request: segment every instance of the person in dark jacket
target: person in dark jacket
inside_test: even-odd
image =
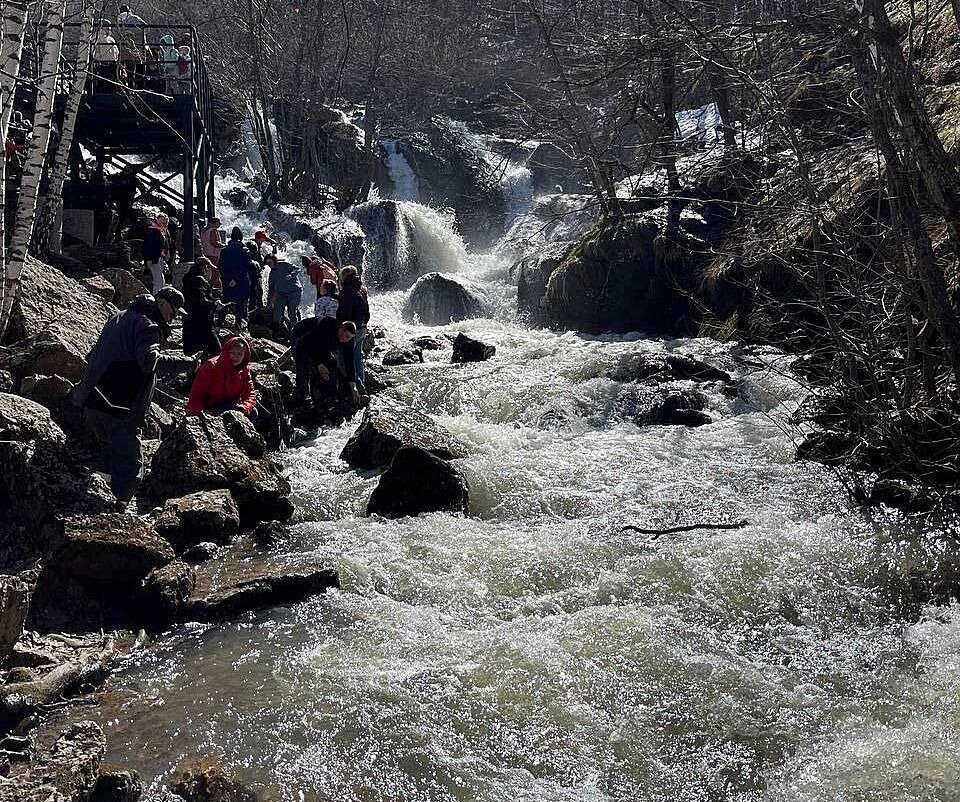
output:
[[[160,213],[145,233],[142,248],[142,253],[146,268],[151,272],[152,290],[154,294],[165,284],[165,274],[169,252],[168,217]]]
[[[333,395],[337,388],[337,372],[338,354],[345,366],[344,377],[354,402],[359,403],[360,396],[352,369],[352,342],[356,335],[356,327],[351,321],[339,322],[330,317],[321,318],[311,317],[298,323],[293,330],[294,343],[287,353],[292,352],[296,374],[294,405],[302,403],[310,393],[310,381],[315,372],[319,379],[320,392],[324,395]],[[282,363],[286,354],[278,361]]]
[[[236,316],[238,322],[247,319],[251,287],[250,280],[252,269],[250,254],[244,244],[242,231],[238,227],[234,227],[231,232],[230,241],[220,252],[218,265],[223,289],[223,298],[233,304]]]
[[[264,306],[263,287],[262,275],[263,265],[259,250],[255,242],[246,242],[246,246],[251,258],[250,287],[251,285],[249,308],[251,312]]]
[[[351,373],[355,378],[356,383],[362,391],[365,377],[363,343],[370,318],[370,314],[367,291],[361,280],[357,268],[348,265],[340,270],[340,289],[337,320],[342,322],[347,321],[353,322],[356,328],[356,335],[353,341],[352,365]]]
[[[84,418],[104,447],[105,467],[111,478],[111,487],[117,500],[117,510],[124,511],[138,488],[142,468],[141,446],[138,435],[152,401],[158,370],[181,370],[194,365],[193,360],[162,352],[161,345],[168,335],[171,322],[183,312],[183,295],[173,287],[163,286],[154,296],[142,295],[134,299],[126,310],[117,313],[108,320],[97,342],[87,356],[87,375],[74,392],[73,402],[84,408]]]
[[[268,292],[273,312],[274,331],[279,331],[283,323],[285,314],[289,317],[289,325],[291,329],[301,318],[300,306],[303,290],[300,276],[301,268],[285,260],[278,260],[276,256],[270,255],[263,260],[270,268],[268,280]]]
[[[209,357],[215,357],[221,352],[221,346],[215,324],[215,316],[219,306],[215,298],[211,284],[213,265],[204,257],[200,257],[193,264],[183,278],[183,291],[187,315],[183,323],[183,353],[189,355],[202,353]]]

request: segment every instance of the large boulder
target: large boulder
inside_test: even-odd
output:
[[[229,543],[238,533],[240,528],[239,510],[229,490],[202,491],[167,501],[154,524],[154,529],[159,536],[171,543],[179,554],[192,546],[204,542],[223,544]]]
[[[11,767],[8,776],[0,781],[0,802],[87,802],[98,778],[98,771],[106,751],[106,739],[100,727],[92,722],[86,721],[71,725],[63,731],[52,745],[33,754],[30,761],[14,763]]]
[[[460,472],[450,463],[419,447],[402,447],[396,454],[390,466],[382,476],[368,503],[367,515],[378,515],[389,518],[397,518],[430,512],[443,511],[466,514],[469,507],[469,496],[467,484]]]
[[[440,425],[423,415],[385,400],[380,400],[368,407],[358,428],[347,442],[340,456],[353,468],[361,470],[373,470],[387,467],[402,446],[417,446],[443,459],[463,458],[468,454],[465,444]]]
[[[0,506],[8,523],[21,523],[36,535],[50,518],[61,515],[103,512],[113,504],[113,498],[104,481],[81,466],[72,450],[68,448],[65,432],[52,420],[49,409],[22,397],[0,393]]]
[[[621,382],[658,382],[681,381],[708,382],[730,382],[732,377],[727,372],[687,355],[672,353],[660,354],[638,353],[630,355],[621,361],[615,368],[608,372],[608,377]]]
[[[678,425],[695,427],[711,423],[712,417],[705,412],[707,397],[699,391],[685,388],[659,387],[640,387],[627,391],[618,397],[616,403],[619,413],[640,426],[661,425]]]
[[[118,268],[109,268],[101,272],[99,276],[108,282],[114,289],[114,296],[113,301],[114,305],[120,308],[125,308],[136,297],[151,291],[129,270]]]
[[[346,218],[342,218],[320,227],[311,242],[318,256],[328,260],[339,268],[349,265],[353,265],[362,271],[365,265],[366,245],[364,230],[355,222]]]
[[[563,261],[572,248],[572,243],[564,242],[548,244],[535,253],[520,259],[510,271],[516,279],[518,288],[517,301],[517,313],[519,318],[528,325],[534,327],[545,326],[549,323],[542,305],[550,277]]]
[[[61,337],[68,339],[72,352],[85,356],[97,340],[106,321],[117,310],[113,305],[87,291],[80,283],[55,268],[28,257],[21,275],[20,291],[14,308],[6,338],[8,342],[35,336],[56,324]],[[31,370],[30,373],[57,373],[57,370]]]
[[[116,290],[108,280],[102,276],[91,276],[80,279],[80,283],[92,294],[108,302],[112,302],[116,294]]]
[[[57,375],[76,383],[84,378],[87,366],[86,359],[89,348],[75,338],[69,329],[57,323],[52,323],[49,327],[16,341],[9,347],[5,362],[6,368],[18,383],[27,375]]]
[[[399,346],[391,348],[383,354],[381,361],[384,367],[394,367],[413,364],[418,364],[423,362],[423,352],[421,348],[411,345],[406,346]]]
[[[152,461],[150,474],[142,489],[143,496],[158,502],[202,491],[228,489],[238,504],[241,520],[252,525],[261,520],[288,519],[294,510],[288,497],[292,489],[277,464],[267,459],[251,459],[230,436],[221,417],[205,415],[185,418],[163,441]]]
[[[481,291],[460,278],[447,274],[434,272],[421,276],[410,290],[405,301],[402,312],[404,320],[411,322],[418,318],[421,324],[429,326],[442,326],[450,323],[483,316],[487,305]]]
[[[392,200],[374,200],[353,207],[346,213],[362,229],[364,236],[365,259],[363,276],[367,286],[377,290],[389,290],[409,287],[420,274],[418,255],[413,243],[414,237],[410,221],[399,203]]]
[[[453,351],[451,359],[452,363],[462,363],[486,361],[494,356],[496,352],[495,346],[484,343],[468,336],[461,332],[457,336],[453,344]]]

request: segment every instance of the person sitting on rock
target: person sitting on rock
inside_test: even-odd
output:
[[[337,295],[337,286],[335,282],[330,280],[324,280],[319,290],[320,293],[315,303],[314,308],[315,316],[319,318],[328,317],[336,319],[339,303]]]
[[[339,322],[329,317],[313,317],[298,323],[293,332],[295,344],[277,361],[282,364],[292,352],[296,374],[295,394],[293,401],[294,406],[302,404],[310,394],[312,376],[319,379],[318,388],[321,396],[333,396],[338,387],[337,374],[338,353],[344,366],[344,377],[354,403],[359,403],[360,395],[352,372],[352,342],[356,335],[356,327],[351,321]]]
[[[183,352],[188,355],[201,353],[209,357],[214,357],[221,353],[221,345],[215,328],[215,317],[219,307],[211,285],[213,266],[207,258],[199,257],[184,276],[183,287],[187,316],[183,323]]]
[[[231,231],[230,241],[220,253],[220,276],[223,287],[223,296],[225,300],[233,304],[237,321],[242,321],[247,319],[251,287],[250,282],[252,268],[250,255],[243,243],[243,233],[238,227],[234,227]]]
[[[216,415],[229,411],[239,411],[249,417],[253,414],[257,401],[257,394],[250,374],[251,348],[245,337],[230,337],[224,344],[219,356],[205,361],[198,372],[191,389],[186,410],[187,416],[196,416],[206,412]]]
[[[176,371],[191,368],[196,364],[192,359],[162,352],[161,346],[168,336],[172,321],[183,312],[184,297],[175,287],[163,286],[154,296],[142,295],[135,298],[125,310],[117,313],[108,320],[97,342],[87,356],[87,374],[73,393],[73,402],[84,409],[84,419],[104,448],[105,469],[111,478],[111,487],[117,500],[117,511],[124,511],[135,494],[141,477],[142,465],[141,445],[138,434],[152,402],[157,374],[161,370]]]
[[[282,330],[285,314],[288,318],[291,329],[301,318],[300,306],[303,289],[300,277],[300,268],[285,260],[278,260],[276,256],[271,254],[263,260],[270,269],[268,285],[268,292],[271,305],[273,309],[273,324],[275,335]]]

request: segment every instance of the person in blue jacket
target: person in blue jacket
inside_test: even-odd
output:
[[[247,319],[251,290],[250,278],[253,268],[249,252],[244,244],[242,231],[237,227],[231,230],[230,240],[220,253],[219,264],[224,300],[233,304],[238,323]]]

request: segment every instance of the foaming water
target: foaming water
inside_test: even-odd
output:
[[[469,333],[498,346],[495,360],[452,367],[448,351],[428,352],[425,364],[405,367],[392,394],[447,426],[468,444],[469,456],[457,462],[472,487],[469,518],[435,514],[395,522],[362,517],[377,477],[352,473],[337,457],[353,428],[349,423],[286,455],[298,512],[284,549],[291,562],[329,560],[342,572],[343,589],[297,606],[261,612],[229,625],[180,629],[112,680],[103,715],[112,759],[158,781],[186,760],[210,753],[282,800],[704,800],[858,800],[957,800],[957,748],[960,731],[960,615],[956,608],[928,609],[922,618],[901,619],[895,600],[907,539],[894,523],[851,512],[829,471],[795,461],[786,421],[800,394],[775,353],[765,355],[769,370],[739,365],[727,347],[707,340],[653,342],[639,337],[595,338],[528,330],[511,323],[512,299],[502,265],[471,257],[458,268],[498,298],[495,316],[430,330],[400,322],[400,292],[374,296],[373,315],[397,342],[416,335]],[[638,428],[618,414],[616,400],[625,388],[607,375],[641,351],[686,352],[734,373],[741,387],[737,397],[708,391],[713,424],[700,428]],[[626,523],[650,527],[748,519],[745,529],[648,537],[621,530]]]

